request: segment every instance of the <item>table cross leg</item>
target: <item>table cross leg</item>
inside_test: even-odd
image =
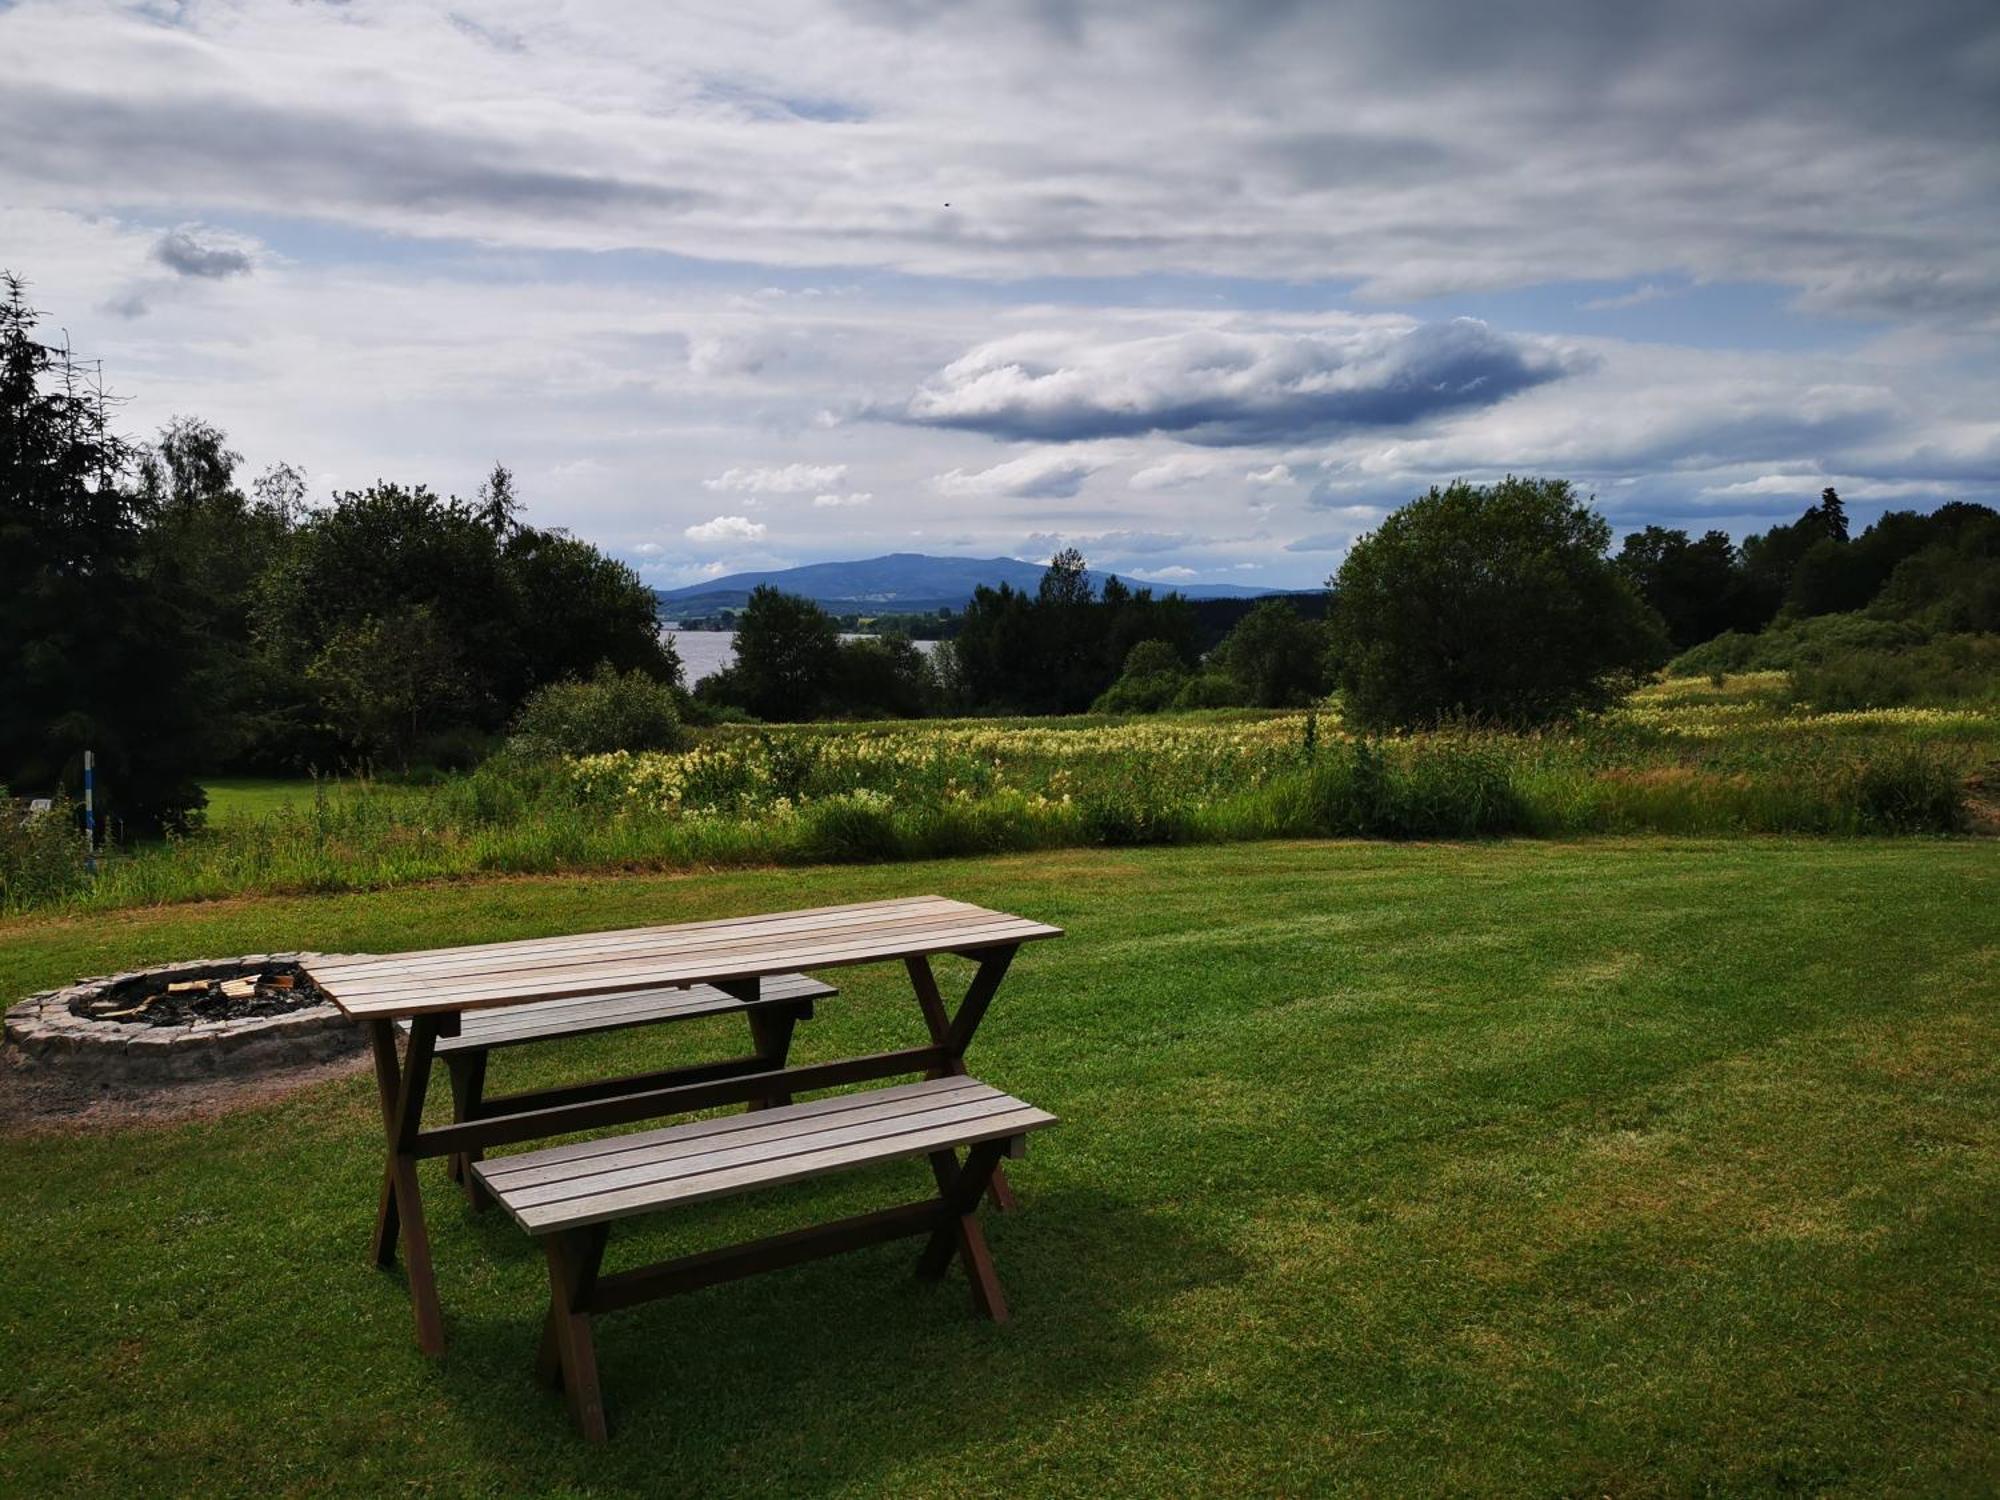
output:
[[[604,1442],[607,1435],[589,1309],[608,1233],[608,1226],[601,1224],[545,1236],[543,1241],[548,1261],[551,1289],[551,1304],[537,1366],[545,1381],[552,1378],[561,1385],[571,1415],[586,1441]]]
[[[942,1275],[955,1254],[964,1262],[976,1311],[994,1322],[1006,1322],[1009,1313],[977,1215],[977,1208],[1011,1143],[1006,1140],[983,1142],[971,1148],[962,1167],[954,1150],[931,1153],[929,1157],[948,1219],[934,1231],[919,1257],[916,1274],[929,1280]]]
[[[387,1020],[370,1021],[369,1028],[383,1110],[387,1148],[383,1187],[373,1239],[373,1257],[379,1267],[393,1266],[399,1239],[403,1248],[419,1348],[430,1355],[443,1353],[444,1337],[414,1152],[439,1024],[436,1016],[422,1015],[412,1023],[406,1060],[398,1066],[393,1023]]]
[[[449,1053],[445,1058],[453,1099],[453,1117],[455,1122],[478,1118],[483,1101],[489,1053],[482,1048]],[[484,1157],[483,1149],[475,1147],[449,1155],[446,1167],[451,1180],[462,1184],[471,1208],[478,1212],[488,1206],[490,1199],[471,1171],[471,1165]]]
[[[950,1052],[950,1061],[926,1076],[963,1076],[968,1070],[962,1056],[1017,951],[1013,946],[987,952],[984,956],[956,1016],[947,1013],[942,994],[927,956],[915,956],[905,959],[907,971],[933,1042]],[[1016,1209],[1019,1202],[1003,1169],[996,1167],[991,1176],[989,1191],[994,1208],[1002,1213]],[[954,1034],[963,1022],[962,1032],[955,1041]]]

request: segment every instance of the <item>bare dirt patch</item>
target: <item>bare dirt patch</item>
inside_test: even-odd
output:
[[[0,1048],[0,1134],[99,1132],[150,1124],[165,1124],[213,1118],[274,1102],[308,1087],[365,1071],[366,1054],[301,1064],[245,1077],[222,1076],[148,1085],[98,1083],[46,1069],[24,1066],[15,1048]]]

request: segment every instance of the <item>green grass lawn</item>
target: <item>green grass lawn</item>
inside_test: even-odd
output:
[[[546,1292],[541,1256],[501,1215],[469,1217],[426,1164],[450,1351],[436,1364],[416,1353],[401,1282],[366,1263],[380,1147],[372,1080],[360,1075],[213,1122],[16,1136],[0,1144],[0,1492],[18,1495],[157,1493],[1359,1495],[1993,1494],[2000,1458],[2000,847],[1993,842],[1729,840],[1478,845],[1258,844],[707,876],[532,879],[0,922],[0,998],[127,963],[295,946],[389,950],[935,890],[1063,924],[1069,937],[1024,951],[973,1049],[974,1072],[1064,1117],[1012,1171],[1024,1210],[988,1222],[1015,1321],[997,1328],[972,1317],[962,1279],[916,1283],[908,1243],[720,1287],[599,1322],[612,1443],[588,1450],[528,1372]],[[907,1165],[692,1212],[612,1237],[611,1266],[902,1199],[929,1174]],[[899,973],[850,971],[799,1041],[803,1059],[914,1041],[919,1023]],[[734,1047],[737,1035],[683,1026],[496,1060],[497,1087]]]
[[[312,777],[271,778],[247,777],[224,777],[205,780],[202,784],[207,797],[206,814],[211,821],[227,821],[268,817],[286,808],[306,809],[312,805],[318,784]],[[324,783],[330,795],[345,795],[354,782],[329,777]],[[371,789],[378,791],[394,787],[393,783],[371,782]]]

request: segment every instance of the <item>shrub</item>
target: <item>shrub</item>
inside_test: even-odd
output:
[[[511,747],[529,756],[581,756],[621,750],[663,751],[680,749],[684,738],[675,690],[640,671],[619,672],[606,665],[589,681],[568,680],[547,685],[531,694],[514,722]]]
[[[51,902],[82,888],[88,880],[86,847],[69,804],[59,797],[46,812],[30,814],[0,786],[0,909],[18,909]]]
[[[1853,790],[1853,805],[1864,831],[1888,833],[1946,833],[1963,831],[1969,821],[1963,788],[1950,766],[1914,747],[1868,760],[1856,773]]]
[[[1823,712],[1912,705],[1937,706],[2000,699],[2000,635],[1948,635],[1902,651],[1868,650],[1828,656],[1792,668],[1791,679],[1793,697]]]
[[[1206,671],[1187,680],[1175,698],[1172,706],[1177,709],[1200,709],[1242,707],[1247,705],[1247,694],[1242,684],[1232,677],[1218,671]]]
[[[1188,673],[1178,651],[1169,643],[1158,640],[1145,640],[1134,645],[1126,657],[1122,674],[1093,704],[1091,712],[1126,714],[1159,712],[1172,704],[1188,680]]]

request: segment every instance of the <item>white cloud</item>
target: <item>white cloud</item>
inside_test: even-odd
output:
[[[1275,463],[1267,467],[1247,471],[1244,478],[1253,485],[1284,485],[1294,483],[1295,476],[1291,468],[1285,463]]]
[[[778,466],[747,466],[730,468],[720,475],[703,481],[704,487],[714,491],[773,494],[797,493],[821,490],[842,480],[847,472],[847,465],[791,463]]]
[[[1206,479],[1217,473],[1221,465],[1217,459],[1200,454],[1177,454],[1147,465],[1135,471],[1128,480],[1130,488],[1142,491],[1155,491],[1176,488]]]
[[[1067,498],[1075,496],[1089,477],[1108,465],[1113,459],[1083,450],[1042,450],[977,471],[956,469],[934,476],[933,487],[944,496],[966,498]]]
[[[683,533],[689,540],[706,543],[741,542],[761,540],[767,535],[767,525],[742,516],[720,515],[709,521],[688,526]]]
[[[827,509],[865,506],[871,503],[873,496],[871,492],[863,491],[852,491],[846,493],[830,492],[816,495],[812,503],[815,508]]]

